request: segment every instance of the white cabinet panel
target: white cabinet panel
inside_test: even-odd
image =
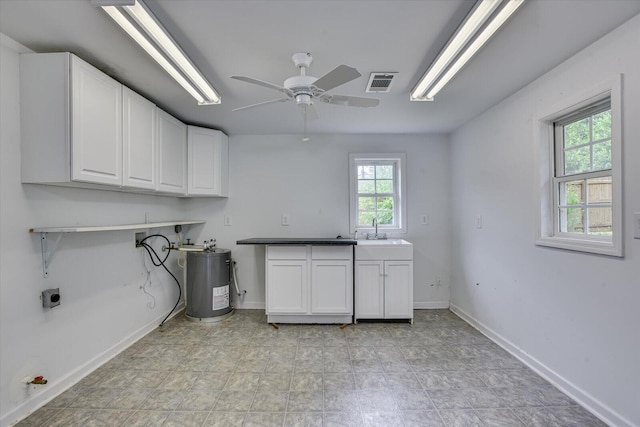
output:
[[[127,87],[123,87],[123,186],[128,187],[156,190],[157,184],[157,176],[156,169],[157,159],[156,152],[157,145],[156,130],[156,106],[145,98],[137,94]]]
[[[72,129],[71,147],[72,157],[72,180],[115,185],[122,185],[122,85],[85,62],[71,55]]]
[[[360,318],[373,319],[384,318],[384,272],[383,261],[356,261],[355,266],[356,271],[355,274],[356,278],[355,287],[355,315],[356,319]]]
[[[352,297],[353,293],[352,280],[352,261],[312,261],[311,288],[311,314],[350,314],[352,311]]]
[[[172,193],[183,194],[187,194],[187,126],[183,123],[167,113],[157,108],[158,130],[158,191]]]
[[[21,112],[21,168],[22,182],[77,186],[105,185],[120,188],[122,180],[122,85],[80,59],[68,53],[51,53],[47,54],[21,54],[20,72]]]
[[[267,262],[267,306],[268,314],[305,314],[308,310],[307,302],[308,298],[307,262],[296,260],[285,261],[281,260],[273,260]]]
[[[384,289],[385,313],[385,318],[413,318],[413,261],[384,261],[385,286]]]
[[[193,126],[188,126],[188,195],[213,196],[226,197],[228,193],[228,137],[221,131]]]

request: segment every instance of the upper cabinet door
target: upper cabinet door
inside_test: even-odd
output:
[[[85,62],[71,55],[72,113],[71,151],[72,161],[71,180],[114,185],[122,185],[122,85]]]
[[[158,191],[172,193],[187,194],[187,126],[172,116],[157,108],[158,130]]]
[[[188,126],[188,195],[227,197],[228,193],[228,137],[221,131],[193,126]]]
[[[156,106],[148,100],[129,89],[123,86],[123,186],[128,187],[155,190],[157,186],[157,147]]]

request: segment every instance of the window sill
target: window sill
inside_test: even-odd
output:
[[[596,240],[592,240],[577,238],[553,236],[545,236],[537,238],[536,245],[556,248],[581,252],[584,252],[617,257],[623,257],[622,246],[609,241]]]

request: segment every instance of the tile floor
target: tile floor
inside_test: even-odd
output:
[[[181,314],[149,334],[23,421],[19,426],[361,426],[600,426],[604,424],[448,310],[415,310],[415,323],[362,323],[341,329],[336,325],[281,325],[279,331],[267,324],[263,310],[240,310],[228,319],[212,324],[189,322]]]

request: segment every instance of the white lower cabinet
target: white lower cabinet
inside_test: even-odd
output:
[[[362,319],[408,319],[413,321],[413,271],[412,246],[408,243],[402,248],[395,248],[383,247],[359,249],[360,243],[356,248],[355,275],[355,320]]]
[[[353,292],[352,277],[352,261],[328,260],[317,261],[312,259],[311,284],[311,314],[346,314],[350,315],[352,312],[352,296]]]
[[[353,246],[292,246],[268,245],[266,249],[266,310],[269,323],[351,323],[353,312]]]
[[[269,309],[269,313],[276,314],[306,314],[308,311],[308,272],[306,260],[269,260],[267,264],[268,289],[267,296],[267,305]]]

